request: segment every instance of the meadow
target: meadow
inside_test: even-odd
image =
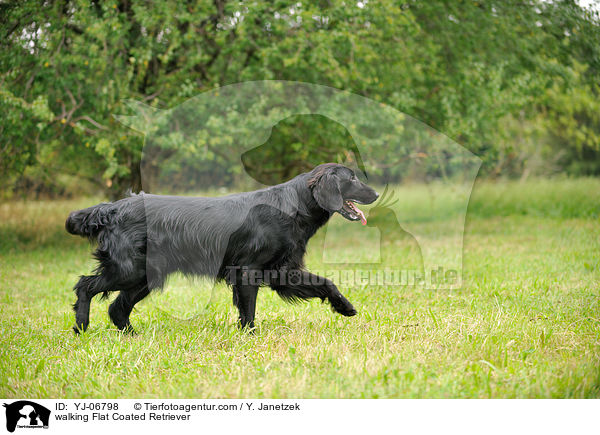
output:
[[[163,293],[152,295],[137,306],[131,318],[138,335],[123,335],[111,324],[107,314],[109,301],[93,300],[90,330],[81,336],[73,336],[72,288],[80,274],[88,274],[94,266],[88,241],[66,234],[63,223],[69,211],[99,202],[101,198],[43,201],[16,201],[0,204],[0,396],[9,398],[241,398],[600,398],[600,179],[561,179],[546,180],[477,182],[469,204],[464,235],[463,280],[461,289],[424,289],[416,287],[341,286],[341,290],[359,311],[354,318],[339,317],[319,301],[296,305],[286,304],[267,288],[260,290],[257,308],[257,327],[253,335],[237,330],[237,314],[227,287],[175,277]],[[424,186],[400,186],[395,191],[413,227],[443,226],[451,213],[442,206],[434,217],[422,219],[415,204]],[[336,217],[328,230],[332,247],[361,251],[360,225]],[[395,261],[403,267],[419,267],[413,248],[395,240],[395,245],[381,247],[396,253]],[[306,259],[309,269],[325,269],[321,247],[323,231],[311,241]],[[438,186],[438,198],[448,193]]]

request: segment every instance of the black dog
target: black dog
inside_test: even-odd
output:
[[[139,194],[111,203],[105,203],[71,213],[66,222],[66,228],[69,233],[97,239],[98,247],[94,255],[99,263],[94,275],[81,277],[74,289],[77,295],[75,333],[88,328],[90,300],[101,292],[105,298],[110,291],[121,291],[109,308],[110,318],[120,330],[134,332],[128,319],[134,305],[148,295],[151,290],[162,288],[168,275],[177,271],[190,275],[200,275],[226,281],[233,289],[233,303],[238,308],[241,326],[253,327],[257,294],[260,285],[268,285],[287,301],[295,301],[318,297],[329,302],[335,311],[346,316],[356,315],[355,309],[330,280],[310,273],[304,269],[303,258],[308,240],[336,211],[349,220],[366,222],[364,215],[353,203],[369,204],[376,200],[379,194],[358,180],[352,170],[342,165],[327,163],[284,183],[260,190],[216,198],[164,196]]]

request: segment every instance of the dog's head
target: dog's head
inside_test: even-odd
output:
[[[353,170],[342,165],[331,163],[326,163],[318,166],[309,173],[308,185],[317,204],[322,208],[330,212],[337,212],[347,219],[353,221],[360,220],[364,226],[367,223],[365,215],[354,203],[369,204],[375,201],[379,195],[375,190],[360,181],[356,176]]]

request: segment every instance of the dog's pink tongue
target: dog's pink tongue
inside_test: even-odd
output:
[[[367,220],[363,212],[359,208],[355,206],[355,208],[359,215],[361,222],[363,226],[367,224]]]

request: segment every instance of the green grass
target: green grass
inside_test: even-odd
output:
[[[211,298],[210,286],[200,281],[192,285],[180,278],[173,279],[166,291],[140,303],[131,318],[140,335],[120,335],[108,320],[106,301],[93,301],[90,330],[82,336],[73,337],[72,288],[79,274],[89,273],[93,266],[88,242],[64,233],[64,219],[70,210],[93,204],[99,199],[0,204],[0,323],[0,396],[37,398],[136,397],[165,397],[440,398],[573,398],[600,397],[600,221],[600,181],[594,179],[477,183],[470,203],[465,232],[463,287],[457,290],[426,290],[410,287],[340,286],[360,313],[350,319],[334,314],[318,301],[297,305],[287,305],[268,289],[260,290],[255,335],[238,332],[230,291],[219,285]],[[447,193],[442,186],[433,187],[440,213],[428,221],[418,214],[421,186],[407,186],[396,189],[409,219],[416,226],[444,227]],[[361,226],[335,218],[329,231],[332,246],[353,249],[361,256]],[[318,247],[324,236],[323,232],[310,244],[307,262],[311,269],[325,269]],[[398,244],[397,265],[405,267],[418,263],[411,248]]]

